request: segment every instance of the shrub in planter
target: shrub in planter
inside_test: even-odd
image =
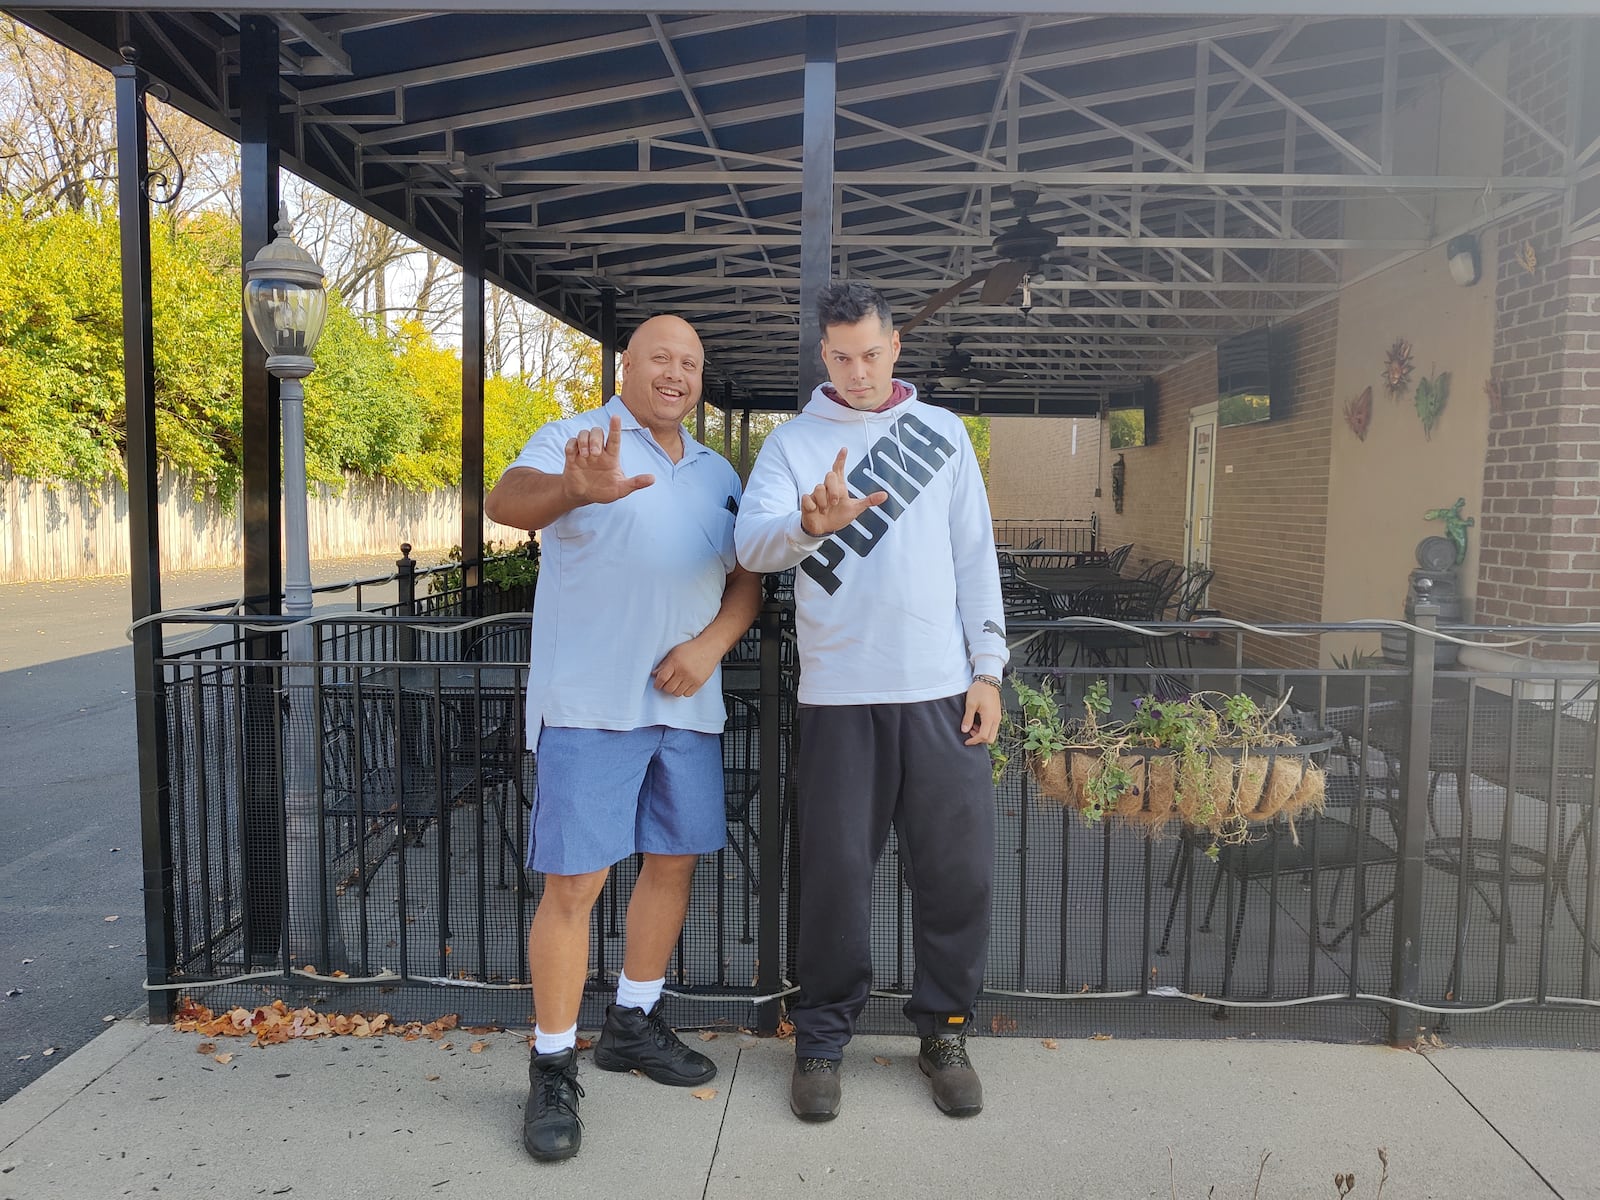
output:
[[[1309,756],[1328,747],[1330,739],[1300,737],[1277,720],[1283,706],[1269,714],[1246,695],[1199,692],[1177,700],[1147,695],[1135,698],[1130,719],[1110,721],[1111,702],[1106,681],[1098,680],[1087,689],[1082,718],[1065,717],[1053,692],[1013,679],[1020,710],[1008,711],[993,751],[997,780],[1014,754],[1021,753],[1042,794],[1079,811],[1091,823],[1110,815],[1154,833],[1175,822],[1212,834],[1215,842],[1244,841],[1251,824],[1322,808],[1325,775]]]

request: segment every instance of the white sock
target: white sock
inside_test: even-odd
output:
[[[664,977],[652,981],[642,982],[632,980],[622,971],[619,975],[616,1002],[619,1008],[638,1008],[648,1013],[661,997],[665,981]]]
[[[577,1026],[575,1022],[569,1029],[555,1033],[547,1032],[536,1024],[534,1036],[534,1052],[541,1055],[560,1052],[575,1047],[577,1035]]]

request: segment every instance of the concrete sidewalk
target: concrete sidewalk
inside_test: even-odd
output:
[[[832,1124],[802,1125],[785,1104],[792,1045],[729,1032],[700,1044],[720,1065],[710,1098],[596,1070],[583,1055],[585,1148],[574,1161],[546,1166],[527,1159],[519,1140],[528,1055],[521,1035],[456,1033],[442,1042],[340,1038],[254,1049],[244,1039],[218,1039],[229,1064],[197,1052],[201,1037],[143,1024],[139,1016],[121,1022],[0,1107],[0,1199],[81,1200],[126,1196],[394,1200],[539,1196],[734,1200],[745,1197],[1089,1197],[1232,1198],[1336,1197],[1335,1173],[1356,1173],[1355,1200],[1378,1195],[1379,1147],[1387,1148],[1389,1199],[1600,1198],[1595,1112],[1600,1112],[1600,1060],[1581,1052],[1442,1049],[1426,1056],[1378,1047],[1230,1041],[972,1039],[989,1104],[981,1116],[957,1123],[932,1108],[910,1038],[857,1038],[846,1059],[843,1113]]]

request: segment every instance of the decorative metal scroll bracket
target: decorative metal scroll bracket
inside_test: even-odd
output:
[[[145,199],[152,204],[167,206],[174,204],[183,190],[186,174],[176,151],[149,110],[145,107],[144,118],[155,139],[161,146],[171,166],[153,169],[147,168],[140,180],[140,190]],[[139,75],[139,88],[141,99],[149,96],[166,103],[170,95],[165,85],[150,81],[142,71]],[[130,66],[136,67],[141,56],[139,48],[127,42],[118,47],[122,60]]]

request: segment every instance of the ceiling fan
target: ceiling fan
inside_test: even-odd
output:
[[[1033,223],[1027,216],[1038,200],[1039,188],[1029,183],[1016,183],[1010,189],[1011,202],[1018,215],[1016,222],[995,237],[992,248],[1000,260],[996,265],[975,271],[959,282],[934,295],[914,316],[901,327],[902,333],[913,329],[973,285],[981,283],[980,302],[986,305],[1002,304],[1028,276],[1038,272],[1042,262],[1058,245],[1057,235]]]
[[[1014,373],[1001,369],[975,367],[971,353],[961,349],[961,336],[953,335],[950,339],[950,349],[938,364],[937,382],[940,387],[958,389],[976,384],[997,383],[1012,378]]]

